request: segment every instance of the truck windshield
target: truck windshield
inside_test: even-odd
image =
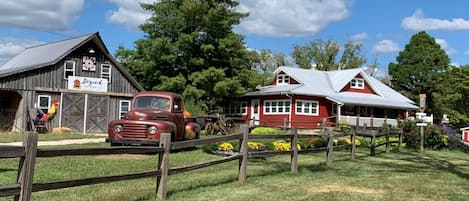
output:
[[[140,96],[136,98],[135,103],[134,103],[136,108],[154,108],[164,110],[169,110],[170,108],[170,99],[164,97],[148,96]]]

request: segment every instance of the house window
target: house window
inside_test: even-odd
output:
[[[290,100],[268,100],[264,101],[264,114],[289,114],[291,105]]]
[[[247,114],[247,102],[245,101],[243,101],[239,103],[226,105],[224,108],[224,113],[227,114],[234,115]]]
[[[337,103],[332,103],[331,114],[333,115],[337,115]]]
[[[352,79],[350,83],[350,87],[356,89],[364,89],[364,79],[362,78],[354,78],[356,79]]]
[[[127,100],[120,100],[119,103],[119,114],[121,119],[123,119],[124,115],[129,111],[130,111],[130,105],[131,101]]]
[[[278,74],[277,77],[277,83],[278,85],[289,84],[290,79],[289,76],[290,75],[282,74]]]
[[[68,79],[69,76],[75,76],[75,66],[76,62],[72,60],[67,60],[66,62],[65,60],[64,67],[64,78],[67,79]]]
[[[319,115],[319,105],[318,101],[302,100],[297,100],[296,103],[296,114],[310,115],[314,115],[315,116]]]
[[[51,104],[51,96],[47,95],[38,95],[37,104],[37,108],[41,110],[46,114],[47,114],[50,108]]]
[[[111,67],[113,67],[109,64],[102,64],[101,67],[101,78],[109,80],[108,81],[109,84],[111,81]]]

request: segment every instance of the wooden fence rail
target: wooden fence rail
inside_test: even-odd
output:
[[[4,146],[0,146],[0,158],[8,158],[21,157],[18,172],[18,182],[15,184],[0,186],[0,197],[15,195],[15,200],[30,200],[32,192],[103,183],[134,179],[146,178],[151,177],[156,178],[156,187],[155,192],[158,198],[165,200],[167,193],[169,176],[198,169],[212,166],[235,160],[238,160],[238,179],[240,183],[245,183],[247,176],[247,162],[248,158],[257,157],[266,157],[280,155],[291,155],[291,173],[298,173],[298,154],[303,153],[326,152],[326,162],[327,166],[331,166],[333,161],[333,152],[337,150],[349,149],[352,161],[355,156],[355,146],[354,141],[355,135],[359,135],[354,128],[351,133],[340,133],[336,132],[331,128],[324,128],[324,135],[298,134],[297,128],[290,128],[288,134],[285,129],[285,133],[280,135],[259,135],[249,134],[249,130],[247,125],[242,125],[240,133],[223,136],[179,142],[170,142],[171,138],[169,133],[162,134],[160,141],[159,147],[121,147],[99,148],[37,149],[37,133],[25,133],[24,145],[20,147]],[[128,174],[105,176],[39,183],[33,183],[34,165],[36,157],[52,157],[71,156],[94,155],[106,155],[109,154],[143,154],[158,155],[157,160],[157,170]],[[213,160],[177,167],[170,167],[169,165],[171,150],[182,149],[202,145],[235,140],[239,140],[240,145],[240,149],[239,153]],[[290,139],[291,150],[285,151],[264,151],[258,152],[248,151],[248,139]],[[323,138],[327,136],[327,147],[313,148],[298,150],[298,139],[319,137],[317,138]],[[334,139],[338,137],[346,137],[351,136],[352,141],[352,145],[334,145]],[[377,134],[368,136],[376,138]]]

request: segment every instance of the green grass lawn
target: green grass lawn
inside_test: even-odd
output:
[[[244,184],[238,183],[237,161],[227,163],[186,173],[169,176],[168,200],[184,201],[189,200],[218,200],[222,201],[243,200],[249,201],[296,200],[421,200],[467,200],[469,196],[469,155],[461,152],[427,150],[421,154],[408,149],[401,153],[392,153],[387,155],[379,151],[376,157],[368,157],[369,149],[359,148],[356,161],[350,161],[347,152],[334,152],[334,165],[328,169],[325,165],[325,153],[305,154],[299,156],[299,172],[293,176],[290,172],[290,156],[279,156],[266,159],[250,160],[248,164],[248,181]],[[114,155],[110,156],[79,156],[48,158],[37,158],[34,183],[57,180],[128,173],[150,170],[156,167],[156,156],[132,155]],[[98,200],[102,201],[127,200],[139,201],[148,200],[155,200],[155,179],[134,180],[32,193],[32,200]],[[217,158],[219,157],[196,150],[187,152],[175,153],[170,156],[171,167]],[[15,182],[18,159],[0,159],[0,185]],[[109,146],[103,143],[91,145],[78,145],[81,146]],[[11,200],[11,196],[0,200]]]
[[[39,141],[52,141],[56,140],[73,139],[91,138],[100,137],[102,138],[103,136],[96,135],[90,134],[38,134],[39,138]],[[23,136],[22,133],[10,132],[0,132],[0,143],[19,142],[23,140]]]

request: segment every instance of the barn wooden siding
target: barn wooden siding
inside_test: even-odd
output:
[[[119,100],[131,100],[134,94],[139,93],[139,88],[126,77],[124,73],[117,66],[114,60],[110,58],[95,45],[93,39],[62,59],[55,64],[0,78],[0,90],[17,91],[22,97],[15,116],[15,121],[13,130],[17,131],[26,130],[29,123],[26,117],[27,111],[33,107],[37,100],[38,95],[47,95],[51,96],[51,101],[57,99],[61,102],[55,118],[51,122],[51,127],[70,127],[74,130],[80,132],[92,133],[96,132],[101,133],[107,131],[107,124],[112,120],[120,118],[119,111]],[[68,80],[64,78],[64,63],[67,59],[75,61],[75,76],[101,78],[101,64],[111,64],[111,83],[108,84],[108,92],[91,92],[67,90]],[[83,56],[91,56],[96,57],[96,71],[82,71],[82,62]],[[95,54],[89,54],[87,50],[91,47],[95,50]],[[86,117],[88,119],[84,122],[77,121]],[[30,111],[33,118],[36,111]],[[77,98],[73,100],[63,98]],[[75,104],[73,108],[69,104]],[[86,109],[86,113],[80,110]],[[80,116],[79,112],[85,113]]]

